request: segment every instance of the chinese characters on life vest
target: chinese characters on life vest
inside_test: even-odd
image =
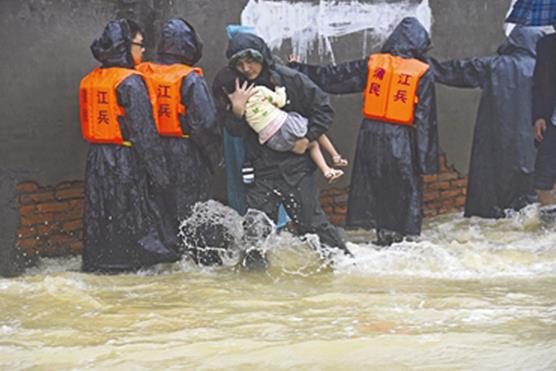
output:
[[[99,106],[104,105],[106,106],[105,109],[99,109],[98,111],[97,124],[104,124],[109,125],[109,113],[108,108],[109,104],[107,98],[108,100],[108,93],[109,92],[100,90],[98,91],[97,92],[97,103]]]

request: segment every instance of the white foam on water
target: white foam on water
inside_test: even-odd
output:
[[[249,218],[250,223],[260,217],[260,230],[256,230],[253,240],[260,239],[258,246],[267,252],[270,262],[269,274],[274,277],[289,276],[309,276],[333,269],[338,275],[391,276],[453,279],[458,280],[513,277],[534,278],[556,277],[556,232],[542,228],[538,220],[537,205],[532,205],[518,212],[509,213],[507,218],[495,220],[476,218],[463,218],[461,214],[453,214],[426,220],[421,236],[411,241],[404,241],[383,249],[371,243],[374,238],[373,234],[363,235],[348,231],[346,236],[348,248],[354,253],[353,258],[338,253],[322,259],[327,254],[313,249],[315,236],[306,236],[301,239],[288,232],[269,233],[268,228],[274,229],[274,224],[259,212],[253,211]],[[197,204],[193,216],[181,224],[191,230],[209,222],[222,227],[218,229],[229,239],[229,251],[222,251],[220,255],[225,258],[223,267],[198,267],[185,257],[180,263],[161,265],[142,271],[140,275],[173,274],[179,272],[198,272],[217,275],[220,270],[236,269],[242,252],[252,247],[253,241],[246,243],[244,228],[245,219],[233,210],[215,201]],[[63,271],[74,271],[79,269],[79,258],[63,259],[43,259],[39,266],[28,271],[32,275],[57,273]],[[58,289],[76,291],[87,289],[79,273],[64,277],[43,278],[41,283],[50,291]],[[0,291],[8,291],[18,285],[18,290],[33,290],[33,286],[28,283],[9,280],[0,280]],[[350,238],[358,243],[349,242]]]
[[[335,38],[359,32],[365,32],[365,36],[369,34],[380,43],[384,41],[403,18],[409,16],[415,16],[430,33],[432,22],[432,12],[428,0],[423,0],[419,3],[408,0],[400,0],[396,2],[377,1],[372,3],[359,1],[338,1],[328,0],[291,2],[287,0],[250,0],[241,13],[241,24],[253,27],[258,35],[264,39],[271,49],[279,49],[286,40],[291,40],[293,53],[301,57],[302,61],[306,61],[310,51],[316,50],[321,59],[328,56],[335,63],[333,46]],[[362,55],[368,55],[366,37],[362,47]]]

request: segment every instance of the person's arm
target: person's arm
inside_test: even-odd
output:
[[[440,62],[433,58],[429,58],[427,62],[429,63],[430,69],[433,72],[435,81],[449,86],[465,88],[474,88],[481,87],[490,77],[490,67],[496,57],[484,57],[482,58],[458,59]]]
[[[323,90],[328,93],[335,94],[345,94],[362,92],[365,88],[367,82],[368,66],[368,59],[347,62],[336,65],[331,65],[323,66],[304,64],[296,62],[290,62],[288,65],[289,67],[305,74]]]
[[[191,129],[191,139],[210,162],[210,166],[213,170],[219,161],[219,154],[221,153],[222,139],[221,131],[217,124],[216,114],[216,110],[214,102],[203,77],[195,73],[192,73],[183,78],[181,89],[182,104],[186,107],[186,114],[185,118],[186,126]]]
[[[305,137],[311,142],[317,140],[320,136],[328,131],[332,124],[334,112],[331,105],[329,96],[312,81],[306,76],[302,74],[296,74],[295,78],[294,78],[296,89],[302,93],[300,95],[302,100],[301,107],[305,107],[306,109],[305,115],[308,120],[308,131]]]
[[[129,77],[121,83],[117,89],[117,96],[118,102],[125,110],[125,129],[127,137],[132,143],[132,149],[137,155],[148,173],[151,180],[157,185],[161,187],[166,187],[169,183],[167,167],[165,158],[161,144],[161,140],[154,122],[152,108],[148,93],[147,87],[141,76],[134,75]]]
[[[417,132],[417,143],[416,148],[420,174],[433,174],[439,172],[438,155],[439,148],[438,139],[438,129],[436,113],[436,101],[433,72],[429,69],[420,80],[417,94],[419,101],[415,108],[414,117],[414,122]]]
[[[556,80],[555,77],[554,64],[556,61],[551,57],[556,54],[550,49],[554,46],[553,37],[548,36],[543,38],[537,43],[536,56],[536,61],[533,76],[533,89],[532,93],[533,97],[532,108],[532,122],[535,126],[535,132],[537,140],[542,140],[542,134],[546,128],[547,122],[550,122],[554,105],[556,87],[552,86]]]

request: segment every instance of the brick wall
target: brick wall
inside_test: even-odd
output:
[[[433,175],[426,175],[422,177],[423,183],[423,201],[424,199],[423,212],[425,217],[430,217],[443,214],[462,211],[465,200],[467,181],[467,176],[463,177],[452,167],[447,165],[447,159],[445,154],[439,155],[440,170],[439,174]],[[345,225],[347,209],[347,203],[349,188],[335,188],[321,191],[321,204],[325,213],[328,215],[332,223],[339,225]]]
[[[84,202],[83,195],[84,186],[82,181],[62,182],[55,187],[40,187],[36,182],[25,182],[17,185],[17,194],[20,216],[20,225],[17,231],[17,245],[29,259],[38,256],[60,256],[80,253],[82,249],[82,223]]]
[[[82,240],[83,235],[82,224],[84,201],[83,197],[84,185],[82,181],[64,182],[52,187],[42,187],[34,182],[25,182],[17,185],[18,199],[20,215],[20,226],[17,231],[17,245],[30,258],[38,256],[60,256],[80,253],[83,245]],[[447,213],[461,211],[465,200],[467,177],[462,177],[451,167],[447,166],[445,155],[440,155],[440,173],[436,175],[428,175],[423,177],[424,194],[424,216],[429,217]],[[329,189],[321,191],[321,202],[323,209],[333,224],[344,225],[347,211],[348,188],[341,189]]]

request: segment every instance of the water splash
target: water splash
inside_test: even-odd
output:
[[[374,277],[391,276],[454,279],[494,279],[508,277],[539,278],[556,277],[556,232],[540,227],[536,205],[532,205],[518,212],[509,212],[507,218],[492,220],[477,218],[464,218],[458,213],[425,220],[421,237],[410,241],[404,241],[387,248],[381,248],[371,243],[375,238],[374,234],[364,231],[350,231],[346,233],[347,246],[354,253],[354,259],[336,253],[330,260],[322,259],[323,253],[311,247],[316,236],[295,236],[287,232],[276,233],[273,223],[260,212],[253,210],[244,218],[228,207],[214,201],[196,204],[193,215],[181,224],[181,235],[189,249],[201,248],[214,249],[223,266],[215,268],[200,267],[187,258],[177,264],[166,264],[151,268],[140,274],[150,275],[195,272],[207,272],[211,274],[219,270],[237,269],[241,256],[249,249],[254,247],[264,250],[270,262],[268,273],[271,277],[293,276],[307,276],[334,271],[336,275],[350,275]],[[27,274],[37,275],[79,270],[79,258],[64,259],[43,259],[37,267],[28,270]],[[206,231],[207,224],[216,232],[207,240],[200,231]],[[9,290],[13,281],[0,281],[0,291]],[[226,248],[212,241],[226,241]],[[246,236],[245,225],[250,225],[250,235]]]

